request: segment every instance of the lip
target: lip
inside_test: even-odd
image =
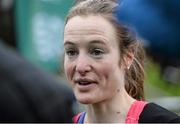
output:
[[[97,85],[97,81],[91,79],[85,78],[79,78],[75,80],[75,84],[77,84],[77,86],[80,91],[86,91],[90,90],[90,89],[95,87]]]
[[[94,83],[96,84],[98,83],[94,80],[86,78],[77,78],[79,79],[75,79],[75,83],[82,84],[82,85]]]

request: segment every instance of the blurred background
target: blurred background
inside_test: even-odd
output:
[[[168,109],[180,114],[180,1],[178,0],[129,0],[122,0],[122,5],[120,9],[120,13],[117,15],[120,20],[127,25],[133,28],[137,35],[142,38],[146,51],[147,55],[145,67],[146,74],[145,87],[146,100],[162,105]],[[62,64],[63,46],[62,42],[63,38],[63,30],[65,17],[69,9],[73,4],[73,0],[0,0],[0,40],[17,50],[23,57],[41,69],[53,74],[58,78],[60,77],[64,77],[62,71],[63,69]]]

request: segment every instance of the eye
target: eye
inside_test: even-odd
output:
[[[90,54],[95,57],[102,57],[103,53],[104,55],[104,50],[103,50],[99,48],[95,48],[90,50]]]
[[[74,49],[67,49],[69,50],[65,50],[67,51],[65,52],[68,57],[73,57],[78,55],[78,51]]]

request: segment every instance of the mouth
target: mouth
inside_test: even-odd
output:
[[[89,82],[78,82],[79,85],[88,85],[92,83]]]
[[[81,85],[81,86],[85,86],[93,84],[97,84],[97,82],[93,80],[89,79],[78,79],[74,81],[76,82],[74,83]]]

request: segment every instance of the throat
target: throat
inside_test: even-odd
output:
[[[88,123],[124,123],[126,118],[127,112],[122,111],[119,109],[117,109],[106,106],[102,107],[102,106],[97,109],[93,109],[95,108],[88,109],[88,111],[85,117],[85,122]]]
[[[115,99],[110,100],[106,101],[104,101],[101,103],[90,105],[88,106],[88,110],[85,119],[87,123],[124,123],[126,119],[127,115],[128,112],[131,106],[135,100],[127,94],[123,94],[123,97],[118,97],[118,94]]]
[[[121,113],[122,112],[117,111],[115,112],[114,112],[106,114],[103,113],[103,114],[92,115],[91,113],[87,113],[84,120],[85,123],[124,123],[126,119],[126,115]]]

